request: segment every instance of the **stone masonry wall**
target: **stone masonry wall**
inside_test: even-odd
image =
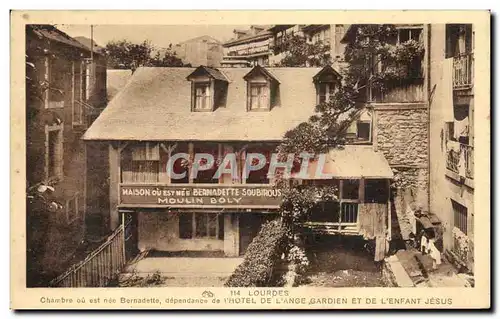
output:
[[[393,209],[392,213],[393,227],[393,238],[409,239],[409,235],[415,232],[416,228],[415,211],[428,212],[428,206],[428,109],[420,107],[411,108],[394,106],[381,108],[376,110],[375,143],[377,150],[383,152],[394,173],[393,188]]]
[[[383,152],[391,166],[404,165],[412,166],[423,165],[427,165],[428,149],[428,111],[425,109],[414,109],[406,110],[396,109],[394,110],[377,110],[377,144],[378,150]]]

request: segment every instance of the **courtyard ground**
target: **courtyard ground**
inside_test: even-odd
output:
[[[373,257],[364,247],[365,242],[353,237],[342,238],[334,236],[322,236],[308,244],[307,250],[310,263],[306,280],[307,281],[300,286],[334,287],[383,287],[385,286],[382,276],[381,264],[374,262]]]
[[[164,287],[222,287],[228,278],[243,260],[242,258],[232,258],[207,255],[203,257],[180,253],[174,254],[152,252],[129,264],[114,285],[121,287],[147,287],[151,286]]]

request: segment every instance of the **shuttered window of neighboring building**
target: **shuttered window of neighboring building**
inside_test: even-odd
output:
[[[46,180],[50,180],[55,179],[61,180],[63,176],[63,128],[62,124],[60,125],[46,126]]]
[[[468,234],[468,211],[466,207],[453,200],[451,200],[454,217],[454,227],[458,228],[461,231],[466,235]]]

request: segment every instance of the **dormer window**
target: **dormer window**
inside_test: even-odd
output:
[[[200,83],[196,83],[195,81],[194,86],[195,93],[194,110],[197,111],[211,111],[213,110],[212,105],[212,97],[213,95],[211,86],[209,82],[207,83],[204,82]]]
[[[335,90],[340,84],[340,77],[339,73],[332,68],[330,65],[324,67],[321,71],[316,74],[313,78],[316,88],[316,98],[317,96],[316,103],[319,104],[329,102],[333,97]]]
[[[334,88],[335,86],[333,82],[322,82],[317,84],[318,88],[317,93],[317,102],[318,104],[322,103],[329,102],[334,92]]]
[[[250,110],[270,109],[269,92],[269,88],[267,83],[249,83],[249,87],[250,91],[249,95],[250,103]]]
[[[228,80],[219,70],[202,66],[200,66],[193,71],[187,78],[187,80],[191,81],[192,94],[191,103],[191,111],[196,112],[210,112],[215,110],[219,107],[223,107],[223,106],[227,92]]]
[[[244,78],[247,82],[247,111],[270,111],[274,105],[275,106],[277,99],[279,82],[276,77],[263,67],[256,65]]]

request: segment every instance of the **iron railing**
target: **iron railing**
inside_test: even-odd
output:
[[[466,54],[461,54],[453,58],[453,76],[452,74],[453,82],[453,89],[462,89],[471,87],[473,84],[473,53],[468,53]]]
[[[71,267],[64,273],[50,282],[49,287],[104,287],[120,273],[126,262],[124,242],[124,226],[120,225],[108,238],[104,243],[92,252],[82,261]]]
[[[474,157],[473,146],[461,143],[454,141],[447,141],[447,155],[446,168],[466,178],[473,179],[474,175]]]

